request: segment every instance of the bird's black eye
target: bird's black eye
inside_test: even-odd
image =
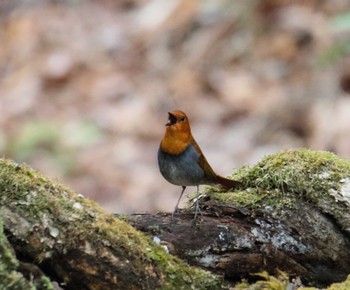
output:
[[[185,120],[185,116],[181,116],[180,118],[180,122],[181,120],[182,122]]]

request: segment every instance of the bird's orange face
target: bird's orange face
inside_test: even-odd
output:
[[[166,123],[167,129],[167,131],[182,132],[188,132],[190,131],[189,122],[187,117],[185,113],[181,111],[174,111],[168,113],[168,122]]]
[[[191,132],[189,122],[187,117],[185,113],[177,110],[178,111],[169,112],[168,122],[166,124],[166,132],[163,139],[161,144],[161,148],[166,152],[173,154],[178,154],[182,152],[188,145],[188,143],[191,138]]]

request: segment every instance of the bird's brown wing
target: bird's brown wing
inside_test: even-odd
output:
[[[199,146],[193,137],[191,137],[190,143],[195,147],[196,151],[200,154],[199,163],[199,164],[204,171],[205,171],[206,177],[208,180],[208,182],[216,183],[216,179],[217,175],[211,167],[206,159]]]
[[[207,179],[209,183],[214,183],[219,184],[225,188],[226,189],[235,188],[241,184],[241,182],[234,180],[228,179],[217,174],[214,171],[209,164],[201,150],[199,146],[196,142],[192,136],[191,139],[191,143],[196,149],[200,154],[199,162],[200,166],[204,169],[206,175],[206,179]]]

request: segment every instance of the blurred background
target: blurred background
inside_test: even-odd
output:
[[[164,133],[168,110],[181,109],[189,115],[194,135],[211,165],[219,174],[227,175],[244,164],[254,164],[263,156],[281,149],[303,147],[333,151],[346,158],[350,157],[350,0],[211,0],[97,0],[93,1],[73,0],[0,0],[0,151],[2,157],[14,159],[18,163],[25,162],[45,175],[57,180],[97,202],[107,209],[117,213],[172,211],[181,189],[166,182],[159,172],[156,157],[159,143]]]

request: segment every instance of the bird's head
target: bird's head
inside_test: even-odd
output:
[[[189,123],[188,118],[184,112],[177,110],[176,111],[170,112],[168,114],[168,122],[166,123],[167,131],[171,132],[186,133],[190,133],[190,127]]]
[[[166,131],[161,143],[162,150],[168,153],[174,154],[178,154],[184,151],[190,143],[192,139],[190,127],[188,119],[185,113],[181,111],[178,110],[168,113],[168,121],[166,124]]]

